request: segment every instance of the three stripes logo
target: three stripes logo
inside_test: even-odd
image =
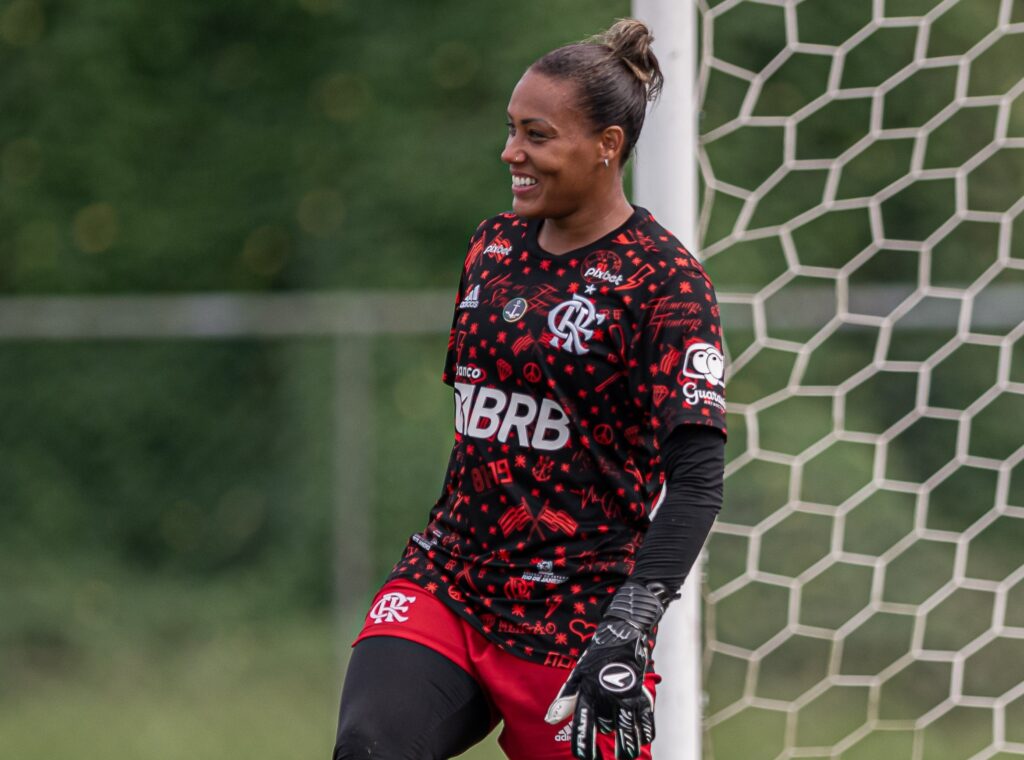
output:
[[[459,307],[461,309],[475,309],[479,307],[480,289],[479,283],[471,288],[464,299],[460,302]]]

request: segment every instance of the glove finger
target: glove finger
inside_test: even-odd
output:
[[[563,722],[569,718],[573,713],[577,703],[578,693],[578,684],[577,671],[573,670],[568,679],[561,688],[558,694],[549,707],[545,716],[545,721],[550,724],[555,725]]]
[[[596,760],[597,756],[596,730],[597,726],[594,717],[594,708],[593,703],[585,694],[581,694],[577,701],[572,723],[572,755],[579,760]]]
[[[654,715],[652,711],[645,709],[640,711],[638,720],[641,744],[643,746],[651,744],[654,740],[656,735],[655,730]]]
[[[640,756],[641,738],[636,712],[631,707],[622,707],[617,711],[615,757],[619,760],[634,760]]]
[[[646,700],[639,711],[639,725],[642,745],[648,745],[652,743],[656,735],[654,713],[654,700],[652,695],[645,686],[642,693]]]

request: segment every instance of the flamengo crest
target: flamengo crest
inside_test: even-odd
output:
[[[390,592],[380,598],[370,611],[370,615],[375,624],[399,622],[406,622],[409,605],[417,600],[415,596],[408,596],[399,592]]]
[[[603,323],[605,315],[597,313],[592,302],[582,296],[574,295],[572,300],[562,302],[551,310],[548,317],[548,327],[553,336],[550,340],[550,345],[580,355],[588,353],[589,349],[585,344],[592,336],[594,331],[590,326],[595,323],[599,325]]]

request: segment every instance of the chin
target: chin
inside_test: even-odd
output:
[[[513,196],[512,211],[518,216],[529,219],[536,218],[541,218],[545,216],[543,208],[540,204],[521,200]]]

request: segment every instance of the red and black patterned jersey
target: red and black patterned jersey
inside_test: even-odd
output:
[[[570,668],[594,631],[604,603],[631,572],[663,482],[658,449],[676,425],[709,425],[725,432],[724,374],[719,313],[711,282],[695,258],[645,210],[638,207],[624,224],[593,244],[556,256],[537,245],[539,222],[504,213],[481,224],[472,237],[459,289],[443,380],[455,388],[455,439],[443,489],[424,532],[413,535],[391,578],[406,577],[444,601],[493,642],[531,661]]]

